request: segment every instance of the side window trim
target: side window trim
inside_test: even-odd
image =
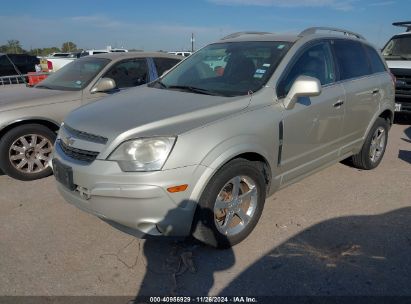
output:
[[[152,57],[148,57],[150,58],[146,58],[146,60],[148,68],[148,74],[149,80],[148,78],[147,83],[149,83],[155,80],[159,77],[156,66],[155,65],[154,58]]]
[[[333,58],[333,62],[335,74],[335,80],[334,84],[337,84],[341,82],[341,79],[340,70],[336,54],[334,45],[335,39],[330,39],[329,41],[329,45]]]
[[[303,53],[310,48],[315,46],[318,44],[324,43],[328,45],[330,51],[330,55],[332,56],[331,61],[333,66],[334,72],[334,82],[322,85],[322,87],[328,87],[334,85],[338,82],[337,73],[339,78],[339,72],[337,69],[337,64],[333,48],[331,44],[332,39],[328,39],[320,38],[321,39],[312,40],[306,43],[302,46],[300,48],[293,56],[280,76],[275,88],[276,94],[279,99],[286,97],[284,96],[279,96],[279,87],[290,72]]]

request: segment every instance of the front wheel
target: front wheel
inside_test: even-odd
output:
[[[352,156],[352,162],[354,166],[360,169],[368,170],[376,168],[382,160],[387,144],[388,138],[388,134],[389,126],[386,120],[382,118],[378,118],[371,129],[364,142],[363,146],[361,150],[358,154]]]
[[[7,132],[0,141],[0,167],[4,173],[16,179],[27,181],[42,178],[52,174],[52,169],[48,166],[48,162],[51,158],[53,146],[56,136],[54,132],[46,127],[38,124],[27,124],[15,128]]]
[[[197,239],[206,244],[219,248],[228,248],[242,241],[249,235],[256,225],[261,215],[265,201],[266,189],[265,179],[263,173],[264,168],[262,164],[258,162],[253,162],[242,159],[235,159],[222,167],[209,182],[201,197],[195,214],[193,226],[193,236]]]

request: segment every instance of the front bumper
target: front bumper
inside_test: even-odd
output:
[[[169,170],[150,172],[123,172],[115,161],[95,160],[89,165],[83,165],[69,161],[56,144],[54,157],[64,164],[71,167],[73,171],[73,180],[76,188],[73,192],[58,182],[58,190],[66,201],[87,212],[95,215],[110,223],[119,224],[117,228],[140,237],[151,235],[184,236],[189,235],[197,202],[190,198],[192,190],[197,182],[208,167],[201,166],[190,166]],[[188,188],[185,192],[171,193],[167,192],[167,188],[188,183]]]

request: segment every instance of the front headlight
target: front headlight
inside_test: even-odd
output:
[[[108,160],[117,161],[121,169],[126,172],[139,171],[152,171],[161,170],[172,149],[176,139],[175,137],[156,137],[154,138],[144,138],[127,141],[120,144],[108,158]]]

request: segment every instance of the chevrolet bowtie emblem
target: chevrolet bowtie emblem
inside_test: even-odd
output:
[[[72,146],[74,144],[75,140],[73,137],[69,136],[68,136],[64,138],[63,137],[63,142],[68,146]]]

